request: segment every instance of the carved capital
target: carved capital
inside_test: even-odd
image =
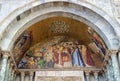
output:
[[[94,76],[98,76],[99,71],[94,71]]]
[[[109,55],[113,55],[117,54],[118,50],[114,50],[110,49],[109,51],[108,49],[108,53]]]
[[[13,67],[15,65],[12,63],[10,63],[10,66]]]
[[[29,73],[31,77],[32,76],[34,75],[34,71],[30,71]]]
[[[21,73],[21,76],[25,76],[25,72],[23,71],[19,72]]]
[[[10,56],[10,52],[8,51],[2,51],[3,58],[8,58]]]
[[[91,71],[85,71],[86,76],[89,76]]]

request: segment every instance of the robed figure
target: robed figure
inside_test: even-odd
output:
[[[80,51],[79,48],[76,48],[72,55],[72,64],[75,66],[79,66],[84,67],[85,65],[85,63],[84,62]]]
[[[89,50],[87,46],[86,51],[86,61],[87,65],[91,66],[95,66],[94,62],[91,56],[91,52]]]

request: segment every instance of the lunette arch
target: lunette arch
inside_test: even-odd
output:
[[[89,4],[87,4],[81,1],[77,3],[75,2],[70,2],[63,0],[64,1],[59,1],[51,2],[53,1],[41,3],[40,1],[32,3],[34,4],[33,6],[27,5],[28,6],[26,9],[26,6],[21,9],[18,10],[12,14],[10,15],[13,17],[9,17],[10,20],[5,20],[2,25],[1,23],[1,28],[0,35],[1,33],[0,40],[1,38],[0,45],[3,50],[11,50],[13,46],[13,44],[17,38],[18,38],[20,34],[33,24],[37,22],[50,17],[59,16],[67,17],[81,21],[91,27],[102,37],[106,44],[109,48],[110,49],[118,49],[119,47],[119,39],[116,37],[120,36],[118,32],[120,30],[118,25],[115,21],[114,22],[110,16],[109,16],[103,11],[98,8],[96,8]],[[27,11],[29,11],[30,9],[30,11],[29,15],[25,15],[27,16],[20,19],[22,20],[16,21],[16,17],[23,15]],[[9,24],[3,24],[7,22]],[[98,12],[102,11],[101,12],[101,13]],[[106,15],[101,15],[104,14]],[[98,11],[95,11],[96,10]]]

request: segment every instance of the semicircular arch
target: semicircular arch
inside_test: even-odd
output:
[[[100,16],[102,15],[98,14],[99,10],[96,12],[89,6],[91,8],[88,8],[88,4],[86,7],[84,4],[71,3],[67,2],[68,3],[61,1],[57,1],[59,2],[49,2],[42,5],[43,4],[38,4],[38,3],[32,7],[27,9],[27,10],[23,13],[21,15],[21,11],[20,13],[19,9],[14,19],[12,20],[15,20],[17,15],[17,17],[18,17],[22,15],[24,18],[18,21],[13,21],[16,23],[9,22],[6,26],[4,31],[0,31],[3,32],[5,32],[1,34],[5,37],[0,37],[3,39],[0,42],[0,44],[3,50],[11,50],[15,41],[23,31],[24,31],[31,25],[39,21],[50,17],[59,16],[67,17],[78,20],[86,24],[94,29],[102,38],[105,42],[109,49],[118,49],[119,45],[119,41],[118,37],[119,35],[117,31],[119,30],[118,25],[119,24],[115,23],[116,22],[111,19],[113,18],[107,18],[109,17],[108,15],[104,13],[106,15]],[[27,13],[31,12],[30,13],[27,17],[24,17],[26,11]],[[23,7],[23,10],[25,10],[26,8]],[[111,25],[111,24],[115,24],[116,25]],[[5,26],[4,24],[3,27]],[[116,27],[113,27],[114,26]]]

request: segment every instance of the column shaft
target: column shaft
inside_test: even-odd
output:
[[[12,72],[11,74],[12,70],[12,67],[10,66],[9,74],[8,81],[11,81],[11,76]]]
[[[5,79],[5,74],[6,76],[5,72],[6,74],[6,69],[7,65],[8,55],[7,54],[3,54],[2,62],[2,66],[0,74],[0,81],[4,81]]]
[[[16,74],[14,74],[13,81],[16,81]]]
[[[111,81],[110,73],[108,64],[107,67],[107,77],[108,81]]]
[[[14,71],[13,69],[11,76],[11,81],[13,81],[14,77]]]
[[[10,64],[10,60],[8,60],[7,69],[6,70],[5,81],[8,81],[9,74]]]
[[[96,72],[94,73],[95,81],[98,81],[98,72]]]
[[[115,81],[120,81],[120,71],[118,62],[116,54],[112,54],[111,56],[112,60],[112,64],[113,68]]]
[[[109,71],[110,75],[109,73],[110,77],[110,81],[115,81],[114,76],[113,68],[111,60],[107,61],[109,62]]]
[[[24,81],[25,73],[23,72],[21,72],[21,81]]]
[[[32,70],[30,73],[30,80],[28,81],[33,81],[33,77],[34,73]]]

